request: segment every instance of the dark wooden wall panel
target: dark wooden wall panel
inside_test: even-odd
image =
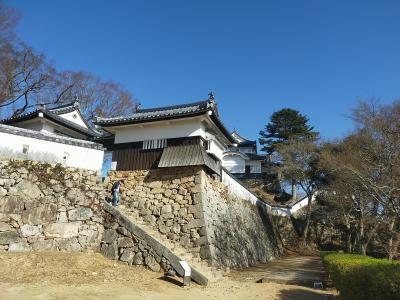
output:
[[[147,169],[156,168],[161,157],[163,150],[164,149],[144,150],[137,148],[126,149],[118,149],[113,151],[113,156],[112,160],[117,162],[117,171],[136,170],[142,170]]]
[[[119,171],[138,170],[152,169],[157,167],[164,149],[159,149],[143,150],[143,142],[131,142],[133,143],[115,144],[109,147],[113,153],[112,160],[117,162],[117,167],[115,168]],[[167,140],[167,146],[186,145],[191,145],[200,143],[202,138],[198,136],[191,137],[170,139]],[[204,144],[207,142],[203,140]]]

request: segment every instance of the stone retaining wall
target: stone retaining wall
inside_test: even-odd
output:
[[[208,257],[213,266],[226,266],[234,268],[240,268],[263,263],[281,254],[281,250],[279,242],[268,212],[268,207],[259,201],[255,202],[240,198],[234,189],[229,188],[221,181],[203,173],[202,181],[203,187],[202,202],[206,226],[207,238],[207,243],[204,247],[209,249]]]
[[[109,173],[108,184],[109,191],[114,180],[125,179],[125,186],[121,189],[122,203],[129,215],[142,220],[173,242],[179,244],[196,256],[209,261],[214,267],[242,267],[262,263],[280,254],[280,248],[268,214],[267,208],[256,199],[241,198],[242,193],[225,185],[218,176],[214,178],[209,175],[200,167],[186,167],[184,168],[170,168],[140,171],[114,171]]]
[[[147,267],[153,271],[158,272],[162,270],[168,272],[173,271],[180,276],[184,276],[184,271],[179,261],[183,260],[178,257],[168,249],[153,238],[130,220],[118,209],[106,204],[104,207],[104,222],[105,230],[103,234],[101,248],[101,253],[110,259],[119,260],[130,265],[142,265]],[[192,279],[199,284],[203,285],[207,285],[208,279],[192,267]]]
[[[65,168],[59,165],[53,165],[25,160],[0,160],[0,251],[7,251],[54,250],[77,251],[99,248],[103,228],[101,214],[101,200],[105,197],[103,185],[99,184],[100,172],[71,168]]]
[[[170,168],[150,170],[128,171],[115,171],[109,172],[109,177],[106,179],[108,183],[108,190],[111,190],[112,183],[117,180],[124,179],[124,185],[121,189],[121,193],[122,203],[125,207],[124,211],[137,218],[141,219],[172,241],[179,244],[195,255],[200,253],[200,243],[205,239],[205,224],[201,204],[201,194],[202,190],[201,177],[202,171],[201,167],[185,167],[183,168]]]
[[[0,160],[0,251],[16,251],[45,250],[66,251],[99,250],[106,256],[123,261],[129,264],[144,265],[155,271],[175,269],[178,258],[143,231],[136,228],[132,222],[120,213],[109,213],[114,208],[107,206],[105,210],[103,202],[114,181],[118,179],[125,179],[125,184],[122,190],[122,203],[127,207],[123,210],[135,218],[140,218],[157,230],[171,241],[184,247],[189,252],[206,260],[216,267],[242,267],[261,263],[279,254],[279,246],[265,207],[246,199],[241,198],[217,178],[210,176],[200,167],[170,168],[141,171],[112,171],[107,179],[108,191],[104,187],[97,172],[40,163],[32,161]]]

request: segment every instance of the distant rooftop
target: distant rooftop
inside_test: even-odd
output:
[[[92,137],[97,137],[102,135],[93,129],[91,127],[86,121],[82,115],[79,109],[79,102],[75,101],[55,107],[51,108],[47,108],[46,106],[39,106],[39,108],[32,111],[16,115],[6,119],[1,120],[0,123],[10,125],[20,122],[32,119],[39,117],[39,113],[42,113],[44,117],[52,121],[65,127],[78,132],[84,135]],[[74,111],[77,110],[82,117],[83,120],[88,127],[88,129],[64,118],[59,116],[59,115]]]

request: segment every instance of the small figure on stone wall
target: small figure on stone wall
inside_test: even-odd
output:
[[[112,186],[111,193],[112,191],[112,205],[114,206],[118,206],[120,203],[120,188],[123,184],[124,182],[123,180],[119,180],[119,181],[114,182]]]

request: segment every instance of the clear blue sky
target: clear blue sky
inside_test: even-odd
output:
[[[106,1],[16,0],[5,2],[17,9],[22,17],[17,31],[24,41],[46,54],[62,70],[84,70],[121,83],[146,107],[177,104],[205,99],[209,90],[214,91],[223,120],[229,129],[237,128],[245,137],[256,139],[259,131],[267,122],[272,112],[284,107],[294,108],[309,116],[312,125],[326,138],[340,137],[351,129],[352,125],[346,116],[360,98],[379,97],[386,103],[400,97],[400,0],[387,0],[283,1]]]

